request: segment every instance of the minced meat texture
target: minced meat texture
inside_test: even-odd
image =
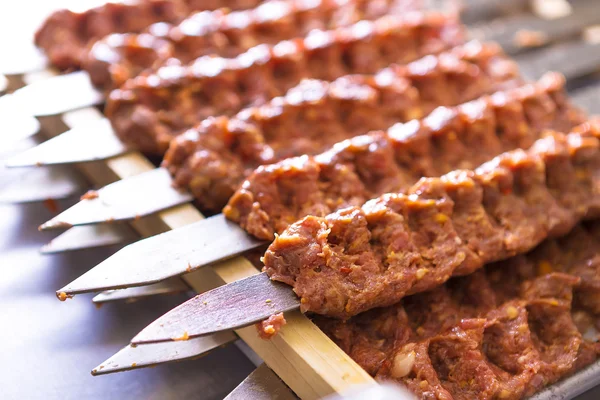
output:
[[[313,157],[305,156],[284,160],[275,164],[257,167],[235,193],[223,211],[228,218],[238,223],[251,234],[259,238],[269,240],[305,215],[323,216],[345,207],[359,205],[376,196],[405,189],[424,176],[439,176],[457,168],[473,168],[503,152],[517,148],[529,148],[545,129],[567,131],[584,120],[583,116],[565,100],[564,78],[551,72],[535,83],[504,91],[452,108],[440,107],[424,119],[396,125],[384,132],[374,132],[339,143],[323,153]],[[195,195],[211,198],[209,192],[215,185],[208,186],[204,177],[211,174],[175,175],[177,183],[194,180],[188,187],[196,188],[205,185],[205,192],[192,191]],[[460,191],[455,195],[475,196],[471,201],[464,197],[459,207],[472,201],[480,202],[480,194]],[[196,163],[201,164],[201,157],[191,157]],[[386,108],[378,105],[381,116]],[[475,212],[470,207],[463,212]],[[205,150],[196,154],[206,155]],[[284,132],[292,130],[286,126]],[[192,168],[180,169],[187,172]]]
[[[269,318],[256,324],[256,326],[259,336],[263,339],[268,340],[275,336],[287,322],[286,321],[283,313],[279,313],[269,317]]]
[[[564,238],[548,240],[529,253],[492,264],[467,276],[454,278],[433,290],[408,297],[393,306],[371,310],[345,321],[316,316],[315,323],[371,375],[381,380],[394,380],[405,385],[421,399],[518,399],[528,397],[543,388],[581,369],[596,360],[600,349],[597,332],[590,334],[598,320],[597,309],[578,303],[579,295],[592,293],[585,286],[583,276],[597,277],[600,272],[592,260],[599,256],[600,238],[596,234],[600,229],[598,221],[579,225]]]
[[[231,9],[242,9],[256,7],[263,0],[145,0],[127,4],[110,2],[83,12],[75,12],[65,9],[58,10],[49,16],[35,34],[35,44],[44,51],[51,64],[61,70],[71,70],[80,68],[90,45],[99,39],[113,33],[141,32],[153,24],[161,22],[170,23],[177,23],[192,11],[213,10],[223,7]]]
[[[530,150],[515,150],[501,155],[473,170],[457,170],[437,178],[424,178],[405,191],[386,194],[359,206],[349,207],[323,217],[308,216],[290,226],[270,245],[264,257],[265,269],[272,279],[290,284],[301,299],[301,310],[344,319],[373,308],[394,304],[405,296],[432,289],[455,275],[471,273],[488,263],[508,258],[530,250],[546,238],[566,233],[582,219],[597,217],[600,211],[597,176],[600,168],[600,121],[591,121],[576,128],[568,135],[550,132],[534,143]]]
[[[404,66],[397,65],[386,68],[375,75],[353,75],[342,77],[331,83],[315,80],[305,80],[282,97],[273,99],[263,106],[245,109],[232,118],[220,117],[207,119],[203,123],[172,140],[162,164],[172,173],[176,185],[190,190],[203,210],[217,211],[223,207],[247,175],[260,165],[273,163],[284,158],[306,154],[314,155],[345,139],[376,129],[385,129],[397,122],[401,122],[426,115],[437,105],[455,105],[505,87],[516,86],[520,83],[516,65],[508,60],[498,46],[472,42],[436,56],[429,56]]]
[[[112,34],[96,42],[83,58],[82,69],[88,71],[95,86],[104,90],[114,89],[146,70],[168,64],[186,64],[203,55],[215,55],[225,57],[234,57],[259,44],[274,44],[280,41],[304,36],[314,29],[331,29],[352,24],[362,20],[371,20],[387,15],[396,15],[421,8],[420,2],[415,0],[352,0],[348,1],[330,0],[317,1],[295,0],[275,0],[261,3],[255,8],[233,12],[227,9],[194,13],[175,26],[164,21],[153,24],[142,34],[122,33]]]
[[[435,12],[385,17],[372,21],[363,21],[348,27],[325,31],[313,30],[308,36],[278,43],[274,45],[258,45],[234,58],[224,58],[212,56],[201,57],[187,66],[173,65],[162,67],[150,74],[143,74],[126,82],[121,88],[110,92],[105,112],[118,136],[127,144],[149,154],[163,154],[174,136],[196,125],[206,118],[216,115],[233,115],[246,107],[264,104],[272,98],[280,96],[306,78],[333,80],[344,75],[358,73],[371,74],[393,63],[408,63],[428,54],[436,54],[463,42],[463,30],[457,19]]]

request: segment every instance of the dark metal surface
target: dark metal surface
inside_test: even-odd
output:
[[[586,110],[591,113],[597,114],[600,113],[600,79],[599,79],[587,86],[574,92],[573,100],[576,105]]]
[[[152,323],[131,340],[132,344],[152,343],[187,339],[231,329],[247,326],[265,319],[274,314],[298,309],[300,305],[299,299],[288,285],[270,280],[265,272],[216,288],[199,295],[175,308]]]
[[[600,69],[600,44],[589,43],[579,40],[560,44],[521,55],[516,57],[516,61],[518,62],[521,72],[526,79],[531,80],[539,79],[543,74],[549,71],[556,71],[562,73],[569,80],[575,79],[592,73]]]
[[[543,390],[530,398],[529,400],[564,400],[576,398],[581,400],[588,399],[596,399],[600,398],[600,390],[596,387],[600,382],[600,360],[575,374]],[[580,398],[576,396],[581,395]]]
[[[205,265],[223,260],[259,246],[263,243],[250,236],[236,224],[227,220],[220,214],[213,217],[167,232],[141,240],[125,247],[99,264],[95,267],[58,291],[57,293],[74,294],[153,284],[165,279],[195,270]]]
[[[600,8],[595,0],[580,0],[573,2],[573,12],[569,15],[561,18],[549,20],[541,19],[534,14],[523,14],[490,22],[486,22],[471,30],[473,37],[485,40],[498,41],[507,53],[514,54],[559,40],[564,40],[579,35],[584,27],[600,23]],[[523,40],[528,37],[534,40]]]
[[[524,11],[528,9],[529,0],[456,0],[462,3],[463,9],[461,15],[461,19],[467,24],[472,24],[479,21],[486,20],[504,15],[508,15]]]
[[[188,297],[181,295],[149,299],[130,304],[107,305],[99,309],[94,308],[87,297],[65,304],[56,300],[54,290],[61,283],[72,279],[117,249],[113,247],[97,251],[77,252],[52,256],[41,256],[37,250],[40,245],[51,238],[51,234],[37,232],[36,225],[52,216],[42,204],[0,206],[0,264],[2,271],[0,282],[0,313],[3,327],[0,331],[0,349],[3,361],[0,365],[0,385],[3,399],[54,400],[161,399],[221,399],[255,368],[235,346],[218,349],[201,359],[109,376],[93,378],[89,371],[100,362],[116,352],[137,332],[158,316],[184,301]]]

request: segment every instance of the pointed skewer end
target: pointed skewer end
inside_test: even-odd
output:
[[[90,371],[92,376],[98,376],[105,375],[118,372],[122,372],[131,370],[139,368],[135,362],[130,365],[122,365],[114,363],[111,359],[109,359],[96,367]]]
[[[62,221],[60,221],[51,220],[39,226],[38,229],[40,231],[44,231],[58,229],[69,229],[73,227],[73,225]]]

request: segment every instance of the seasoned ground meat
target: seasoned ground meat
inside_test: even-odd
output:
[[[549,133],[534,143],[529,151],[517,150],[505,153],[473,170],[457,170],[437,178],[424,178],[405,191],[387,194],[359,206],[349,207],[323,217],[309,216],[291,225],[270,245],[264,257],[265,269],[272,279],[290,284],[301,299],[301,309],[339,318],[346,318],[369,309],[394,304],[405,296],[432,289],[455,275],[471,273],[485,264],[526,252],[547,238],[568,232],[580,219],[597,217],[600,211],[597,176],[600,166],[600,121],[592,121],[576,128],[571,134]]]
[[[270,339],[276,335],[286,323],[283,313],[279,313],[271,316],[266,320],[260,322],[256,324],[257,329],[260,337],[266,340]]]
[[[174,176],[176,185],[191,190],[202,209],[216,211],[223,207],[245,177],[258,166],[275,162],[284,158],[303,154],[314,155],[343,140],[376,129],[384,129],[396,123],[427,115],[437,105],[455,105],[503,87],[515,86],[519,83],[516,65],[509,61],[497,46],[473,42],[437,56],[429,56],[404,66],[397,65],[386,68],[374,76],[356,75],[342,77],[331,83],[308,79],[282,97],[274,99],[262,106],[245,109],[233,118],[210,118],[195,128],[172,140],[163,163]]]
[[[384,132],[375,132],[336,144],[329,150],[317,156],[288,159],[272,165],[258,167],[246,180],[231,198],[223,213],[230,219],[237,222],[252,235],[268,240],[305,215],[323,216],[345,207],[360,205],[369,199],[385,193],[406,189],[423,176],[438,176],[458,168],[473,168],[502,152],[517,148],[528,148],[548,128],[566,131],[583,121],[583,116],[565,100],[564,79],[558,74],[548,74],[536,83],[505,91],[453,108],[440,108],[424,119],[394,126]],[[459,191],[458,194],[473,195],[473,199],[463,199],[461,204],[480,201],[475,193]],[[200,179],[189,186],[194,188],[207,183]],[[207,186],[203,196],[209,197],[208,190],[216,186]],[[385,108],[379,106],[380,116]],[[488,247],[494,244],[488,240]],[[466,212],[474,211],[468,207]]]
[[[275,97],[280,96],[306,78],[332,80],[347,74],[360,73],[374,73],[392,63],[408,63],[426,54],[439,53],[463,41],[462,27],[455,18],[432,12],[428,13],[408,13],[401,17],[384,17],[373,22],[362,21],[349,27],[326,31],[314,30],[306,38],[280,42],[274,46],[258,45],[235,58],[203,57],[186,66],[165,66],[148,75],[139,76],[126,82],[120,89],[111,92],[105,110],[118,136],[126,143],[146,153],[163,154],[174,136],[194,126],[207,117],[220,114],[233,115],[245,107],[263,104]]]
[[[526,255],[521,255],[493,264],[468,276],[455,278],[431,291],[410,296],[393,306],[371,310],[345,321],[316,316],[315,323],[370,374],[382,380],[392,379],[404,384],[420,398],[455,399],[518,399],[530,396],[544,387],[588,365],[596,359],[600,350],[597,333],[590,335],[589,329],[598,319],[599,314],[592,308],[581,307],[577,302],[577,296],[585,290],[582,275],[598,276],[598,269],[590,261],[597,257],[600,240],[595,234],[600,228],[598,221],[587,225],[579,225],[565,238],[548,240]]]
[[[227,9],[200,12],[191,15],[176,25],[160,22],[150,26],[144,34],[114,34],[104,38],[95,43],[83,58],[82,69],[89,71],[93,84],[106,91],[120,86],[127,80],[139,75],[142,71],[168,64],[186,64],[203,55],[215,55],[225,57],[234,57],[259,44],[274,44],[280,41],[304,36],[314,29],[326,30],[353,24],[361,20],[371,20],[387,15],[396,15],[420,8],[419,0],[381,0],[374,2],[370,0],[327,0],[306,2],[306,0],[272,0],[264,3],[255,8],[243,11],[231,12]]]
[[[177,23],[192,11],[213,10],[222,7],[226,7],[230,9],[240,9],[253,8],[263,0],[145,0],[127,4],[109,3],[80,13],[64,9],[55,12],[49,16],[35,34],[35,44],[45,52],[51,64],[57,68],[63,70],[78,69],[86,56],[88,47],[97,40],[111,33],[141,32],[153,24],[161,22],[170,23]]]

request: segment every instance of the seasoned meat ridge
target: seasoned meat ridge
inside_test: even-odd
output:
[[[426,115],[439,105],[456,105],[503,88],[514,87],[521,83],[516,64],[508,59],[497,45],[471,42],[436,56],[432,55],[403,66],[396,65],[388,67],[374,75],[354,75],[342,77],[331,83],[315,80],[306,80],[288,91],[285,96],[273,99],[263,106],[247,108],[231,118],[223,117],[211,118],[172,140],[163,163],[174,176],[176,185],[190,189],[202,209],[216,211],[224,206],[242,181],[252,170],[260,165],[273,163],[284,158],[306,154],[313,155],[325,150],[335,143],[375,129],[385,129],[397,122],[403,122]]]
[[[383,0],[376,2],[369,0],[325,0],[319,1],[293,0],[273,0],[261,4],[256,8],[234,12],[224,9],[194,13],[178,24],[158,23],[152,25],[143,33],[115,33],[98,40],[83,57],[82,68],[89,72],[94,85],[103,90],[110,90],[118,87],[128,80],[151,68],[155,69],[162,65],[186,64],[203,55],[216,55],[224,57],[234,57],[259,44],[274,44],[284,40],[305,36],[313,29],[325,30],[353,24],[361,20],[371,20],[387,15],[397,15],[421,8],[418,0]]]
[[[431,291],[414,295],[393,306],[368,311],[345,322],[321,317],[314,319],[318,326],[371,375],[381,380],[392,379],[405,385],[420,398],[455,399],[519,399],[528,396],[594,362],[600,349],[594,329],[598,324],[598,303],[587,305],[586,298],[598,298],[600,276],[599,271],[600,223],[594,222],[589,225],[578,225],[567,237],[546,241],[527,255],[520,255],[491,265],[468,276],[454,278]]]
[[[233,9],[242,9],[256,7],[262,0],[143,0],[126,4],[110,2],[83,12],[75,12],[65,9],[58,10],[49,16],[35,34],[34,40],[36,45],[44,51],[52,65],[61,70],[79,69],[90,44],[99,39],[111,33],[141,32],[152,24],[160,22],[177,23],[192,11],[213,10],[222,7]]]
[[[543,240],[565,234],[580,220],[596,217],[600,210],[600,200],[598,179],[600,167],[600,121],[591,121],[576,128],[567,135],[550,131],[527,151],[520,149],[504,153],[474,170],[457,170],[437,178],[423,178],[406,191],[386,194],[359,206],[348,207],[323,217],[309,216],[291,225],[270,245],[264,257],[265,269],[272,279],[290,284],[301,299],[301,310],[344,319],[373,308],[394,304],[406,296],[435,288],[453,276],[472,273],[486,264],[527,252]]]
[[[408,63],[428,54],[439,53],[463,42],[463,28],[456,19],[436,12],[423,13],[408,13],[402,17],[386,17],[373,21],[362,21],[349,27],[325,31],[314,30],[308,36],[272,45],[258,45],[235,58],[201,57],[187,66],[164,66],[149,74],[144,74],[128,81],[120,88],[110,93],[105,110],[117,134],[126,143],[148,154],[164,154],[171,138],[212,115],[233,115],[245,107],[263,104],[275,97],[280,96],[306,78],[333,80],[344,75],[356,73],[373,73],[393,63]]]
[[[272,240],[275,233],[281,233],[292,223],[307,215],[323,216],[345,207],[358,206],[370,199],[386,193],[407,189],[423,176],[438,176],[458,168],[473,168],[505,151],[530,147],[545,129],[567,131],[584,120],[584,116],[570,105],[566,97],[563,76],[550,72],[535,83],[499,92],[453,108],[441,107],[425,118],[394,126],[385,131],[377,131],[336,144],[326,151],[314,157],[306,156],[284,160],[275,164],[257,167],[238,189],[224,209],[224,214],[251,234],[261,239]],[[432,92],[446,94],[453,91],[443,84],[429,86]],[[192,181],[192,185],[199,188],[204,182]],[[377,114],[386,108],[377,104]],[[284,125],[284,132],[290,130]],[[376,119],[370,116],[366,120]]]

